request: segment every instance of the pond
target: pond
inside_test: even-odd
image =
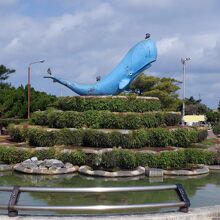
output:
[[[188,195],[191,202],[191,207],[196,207],[216,205],[220,205],[220,172],[212,172],[206,175],[195,177],[179,177],[149,178],[144,176],[133,178],[119,178],[115,179],[107,178],[95,178],[74,174],[49,176],[35,175],[27,175],[14,172],[2,172],[0,175],[0,186],[35,186],[58,187],[107,187],[140,186],[167,185],[179,183],[183,185]],[[97,205],[101,205],[138,204],[164,202],[174,202],[179,201],[178,197],[175,191],[168,190],[170,191],[140,192],[131,192],[109,193],[74,193],[70,194],[56,193],[22,193],[19,200],[19,205],[54,205]],[[0,192],[0,204],[7,204],[11,193],[4,192]],[[47,211],[48,212],[33,212],[30,214],[70,214],[70,212],[61,212],[63,211],[51,212]],[[141,210],[133,210],[132,213],[139,212],[153,212],[159,210],[153,209],[143,209]],[[130,213],[131,211],[109,211],[104,213]],[[74,212],[74,214],[96,214],[93,212],[84,212]],[[158,211],[167,211],[167,209],[161,209]],[[1,214],[6,212],[0,209]],[[98,214],[103,214],[100,210]]]

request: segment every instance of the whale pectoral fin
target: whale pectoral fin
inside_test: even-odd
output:
[[[121,80],[119,84],[119,89],[123,89],[127,87],[129,85],[130,81],[130,80],[126,78],[126,79]]]

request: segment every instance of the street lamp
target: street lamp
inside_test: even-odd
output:
[[[185,77],[186,79],[185,74],[185,68],[186,62],[191,60],[192,59],[188,57],[186,58],[181,58],[181,62],[183,65],[183,98],[182,113],[182,125],[184,125],[184,123],[183,119],[185,115]]]
[[[46,60],[41,60],[33,62],[28,65],[28,120],[30,117],[30,86],[31,88],[30,81],[30,66],[34,64],[41,63],[42,63]]]

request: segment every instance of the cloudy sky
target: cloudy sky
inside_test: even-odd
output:
[[[54,75],[81,83],[93,83],[97,75],[103,76],[112,70],[131,46],[143,39],[147,32],[151,33],[151,38],[156,41],[158,49],[158,59],[145,74],[163,77],[173,77],[182,80],[182,65],[180,61],[180,57],[191,57],[191,61],[187,63],[186,70],[187,75],[186,82],[186,93],[188,97],[192,95],[196,98],[202,97],[203,102],[212,107],[216,107],[220,99],[220,1],[216,0],[126,0],[28,0],[0,0],[0,63],[12,68],[16,69],[16,73],[8,80],[13,86],[25,85],[27,81],[27,67],[30,62],[45,59],[45,63],[31,66],[31,84],[35,89],[57,95],[76,95],[68,89],[43,78],[49,66]]]

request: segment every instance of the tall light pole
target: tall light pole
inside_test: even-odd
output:
[[[181,62],[183,65],[183,98],[182,113],[182,125],[184,125],[184,123],[183,119],[185,115],[185,95],[186,97],[185,92],[185,77],[186,79],[185,74],[186,76],[185,72],[185,68],[186,62],[191,60],[192,59],[188,57],[186,58],[181,58]]]
[[[33,62],[28,65],[28,120],[30,117],[30,87],[31,89],[30,80],[30,69],[31,65],[39,63],[42,63],[46,60],[41,60]]]

